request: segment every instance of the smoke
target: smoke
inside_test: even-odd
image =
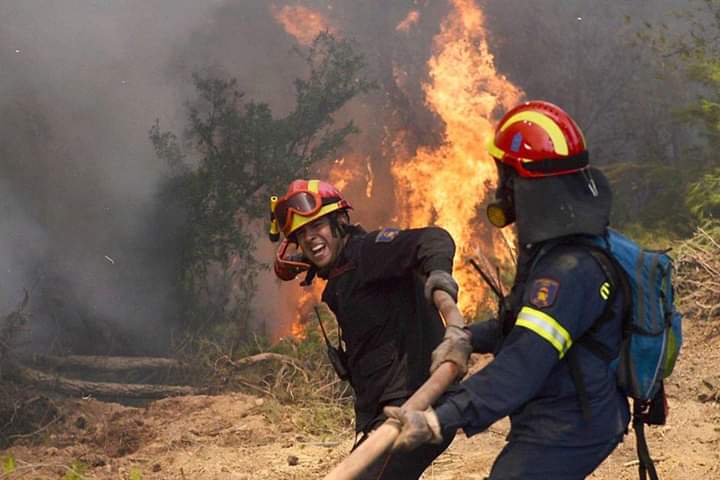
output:
[[[676,0],[651,1],[641,0],[608,3],[585,0],[570,2],[555,0],[528,2],[521,0],[485,0],[484,7],[492,33],[492,45],[499,69],[526,92],[529,99],[541,99],[554,102],[566,109],[583,129],[590,147],[591,161],[597,165],[606,165],[619,161],[642,161],[664,159],[674,164],[680,161],[681,150],[676,146],[687,140],[671,111],[689,102],[689,90],[686,84],[677,84],[677,75],[668,66],[678,59],[660,57],[649,42],[637,34],[647,32],[645,25],[656,25],[649,31],[670,37],[683,33],[683,17],[676,12],[692,10],[691,2]]]
[[[34,0],[25,2],[0,2],[0,185],[0,311],[7,312],[20,300],[23,288],[31,290],[32,335],[36,348],[137,352],[161,348],[163,342],[153,339],[174,313],[172,290],[171,238],[163,227],[172,227],[172,218],[155,199],[162,169],[147,138],[147,130],[157,116],[172,128],[181,124],[182,93],[166,72],[177,44],[214,12],[214,3],[187,0],[94,2],[74,0],[59,2]],[[86,341],[82,344],[65,342],[68,333]],[[120,338],[129,338],[129,344],[117,344]]]

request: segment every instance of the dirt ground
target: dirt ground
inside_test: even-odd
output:
[[[0,472],[0,479],[97,479],[101,480],[178,479],[265,479],[274,480],[320,478],[350,450],[350,434],[334,438],[320,438],[303,435],[286,426],[270,424],[263,415],[264,399],[242,394],[229,395],[180,397],[161,400],[142,408],[133,408],[89,399],[65,400],[57,404],[66,416],[45,432],[41,442],[22,440],[10,449],[0,452],[0,460],[6,463],[10,456],[15,462],[15,471],[10,474]],[[649,428],[648,441],[662,478],[675,480],[720,479],[720,328],[696,321],[686,321],[685,344],[681,359],[667,388],[671,410],[668,426]],[[483,479],[504,442],[508,424],[503,420],[486,432],[469,439],[460,434],[445,454],[440,457],[424,475],[425,480]],[[624,442],[591,478],[606,480],[636,479],[637,475],[634,435],[630,433]]]

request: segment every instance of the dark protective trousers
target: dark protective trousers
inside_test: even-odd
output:
[[[445,436],[442,443],[437,445],[427,444],[421,446],[409,452],[390,452],[379,459],[369,467],[359,476],[355,480],[417,480],[430,465],[451,443],[455,435],[454,434]]]
[[[515,441],[509,442],[498,456],[493,466],[488,480],[582,480],[592,473],[610,454],[622,440],[622,436],[605,443],[590,446],[576,447],[542,445]]]

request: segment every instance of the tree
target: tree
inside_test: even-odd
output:
[[[188,124],[182,146],[173,132],[161,131],[158,121],[149,132],[158,156],[166,162],[172,173],[165,186],[165,195],[180,206],[185,215],[184,222],[181,273],[181,285],[187,294],[190,317],[233,313],[245,319],[249,318],[256,277],[263,265],[254,255],[257,227],[253,224],[268,214],[268,195],[279,192],[294,178],[307,175],[313,165],[329,158],[341,148],[347,136],[358,131],[352,121],[336,128],[333,115],[352,98],[375,87],[363,76],[364,58],[353,51],[350,41],[337,39],[329,33],[320,33],[306,52],[300,52],[308,67],[307,78],[295,80],[296,101],[293,110],[285,116],[275,118],[268,104],[245,99],[235,80],[197,73],[192,76],[198,97],[188,105]]]
[[[720,219],[720,167],[706,173],[689,187],[686,203],[689,210],[699,223],[703,223],[707,221]]]
[[[700,223],[720,215],[720,197],[717,192],[720,182],[720,161],[716,153],[720,147],[720,3],[716,0],[693,0],[682,9],[673,14],[674,29],[669,28],[667,23],[647,24],[639,36],[650,43],[663,61],[672,68],[683,73],[687,90],[693,93],[691,102],[675,111],[676,118],[695,127],[694,144],[685,151],[685,161],[683,165],[684,179],[683,189],[686,194],[684,204],[696,222]]]
[[[679,72],[663,69],[664,57],[647,42],[637,38],[637,32],[645,22],[659,22],[672,7],[681,5],[678,0],[660,0],[653,2],[634,0],[610,4],[591,0],[527,2],[520,0],[489,0],[485,9],[491,34],[490,38],[498,68],[527,93],[527,99],[545,99],[556,103],[566,109],[580,125],[588,141],[591,163],[602,168],[609,177],[613,187],[613,225],[625,229],[632,223],[647,229],[687,233],[693,230],[686,226],[689,217],[683,206],[683,188],[677,188],[678,183],[685,184],[683,169],[686,161],[686,153],[693,140],[692,134],[678,117],[672,115],[673,110],[685,106],[690,98],[684,87],[684,78]]]

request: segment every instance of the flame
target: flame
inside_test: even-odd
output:
[[[365,185],[364,193],[367,198],[371,198],[374,181],[374,175],[369,157],[362,158],[356,156],[352,157],[342,157],[333,161],[328,170],[326,175],[327,181],[333,185],[342,192],[350,185],[363,181]]]
[[[299,339],[306,339],[306,334],[304,326],[299,320],[293,322],[291,326],[291,331],[290,333],[292,337]]]
[[[384,130],[383,151],[392,158],[391,170],[396,198],[395,222],[402,227],[418,227],[434,224],[449,230],[457,245],[454,274],[461,285],[460,308],[471,316],[486,299],[486,287],[467,263],[468,257],[478,257],[479,263],[486,268],[492,264],[509,260],[513,234],[490,227],[479,211],[497,180],[494,162],[486,153],[486,141],[492,135],[497,114],[517,104],[523,93],[497,72],[487,42],[484,16],[473,0],[450,0],[452,10],[442,22],[440,31],[433,40],[433,55],[427,63],[430,81],[422,86],[426,104],[445,124],[444,143],[438,148],[423,147],[409,154],[405,131]],[[346,193],[364,181],[363,192],[368,198],[372,198],[374,175],[370,160],[359,155],[348,154],[327,166],[325,178]],[[310,43],[319,31],[331,29],[324,17],[313,10],[297,6],[274,10],[276,20],[301,43]],[[312,288],[299,294],[299,307],[288,330],[295,337],[304,339],[308,313],[320,297],[325,282],[316,280]],[[408,32],[419,20],[419,12],[412,11],[396,27],[397,31]],[[398,86],[402,91],[409,79],[406,69],[394,64],[393,75]]]
[[[331,33],[336,33],[324,16],[319,12],[303,6],[285,6],[281,8],[273,7],[272,9],[275,20],[282,25],[286,32],[303,45],[310,45],[320,32],[327,31]]]
[[[481,222],[472,222],[478,215],[478,207],[496,181],[494,161],[487,155],[485,145],[493,130],[494,111],[505,110],[519,102],[522,92],[497,72],[486,39],[483,14],[472,0],[452,0],[453,9],[443,21],[440,31],[433,40],[434,55],[428,62],[430,82],[424,85],[427,106],[441,117],[446,126],[444,144],[438,149],[421,148],[411,157],[401,155],[395,158],[392,165],[398,207],[397,218],[400,224],[407,227],[418,227],[434,223],[447,229],[456,241],[455,275],[461,285],[460,308],[465,312],[474,311],[482,300],[484,288],[477,275],[466,263],[467,257],[475,256],[480,249],[499,260],[508,259],[508,244],[498,231],[483,231]],[[403,143],[401,134],[396,143]]]
[[[290,326],[290,335],[297,339],[303,339],[307,337],[306,327],[308,322],[311,317],[311,313],[314,306],[320,302],[322,292],[324,288],[324,282],[316,279],[310,287],[304,288],[297,302],[298,307],[293,320]]]
[[[418,23],[420,16],[419,12],[416,10],[411,10],[407,15],[396,27],[396,31],[401,31],[407,33],[410,29],[412,27]]]
[[[338,190],[343,191],[347,186],[351,182],[357,177],[359,172],[355,164],[350,164],[346,167],[345,163],[346,161],[344,157],[340,157],[334,161],[328,175],[328,182],[335,186]]]

